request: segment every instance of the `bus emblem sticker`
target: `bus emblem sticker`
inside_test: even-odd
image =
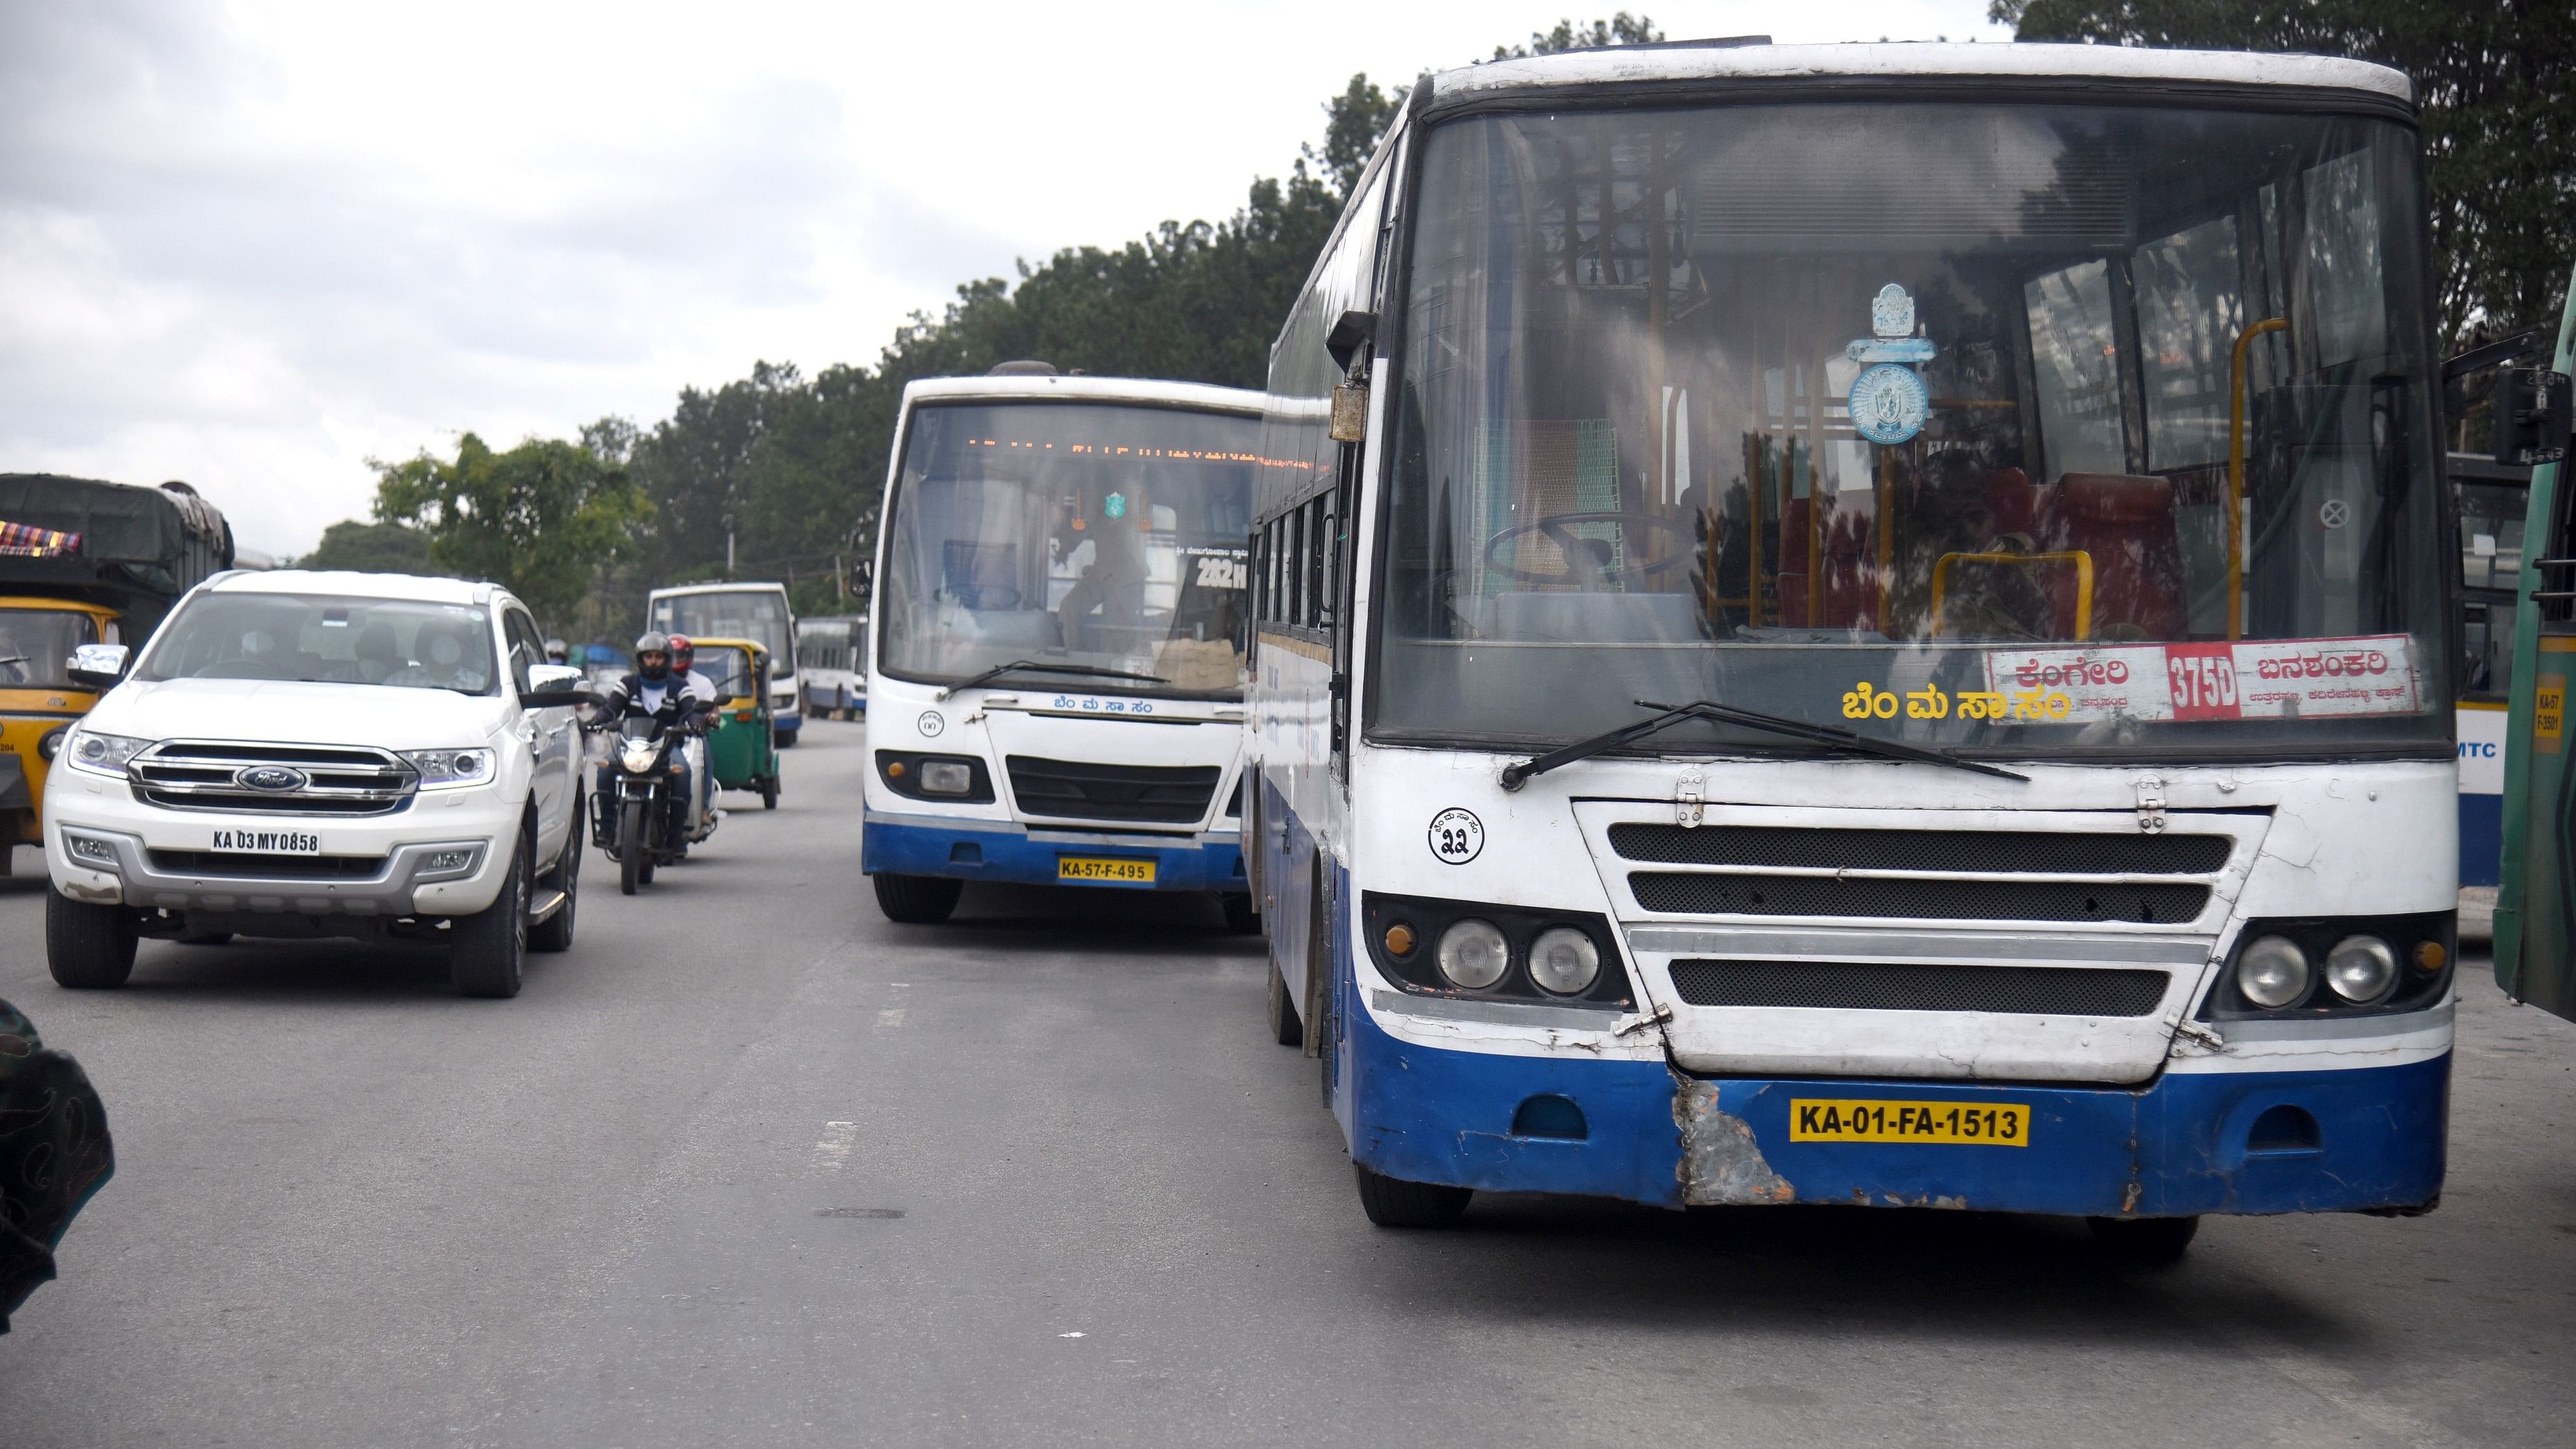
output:
[[[1470,862],[1480,854],[1484,840],[1484,830],[1477,816],[1465,808],[1452,807],[1439,812],[1430,823],[1428,839],[1431,852],[1444,863],[1458,865]]]
[[[945,723],[944,716],[936,710],[922,712],[917,721],[917,728],[923,737],[936,737],[944,733]]]
[[[1864,366],[1847,392],[1847,408],[1855,430],[1867,441],[1882,445],[1900,445],[1918,435],[1928,418],[1931,398],[1918,368],[1938,353],[1931,341],[1918,335],[1914,301],[1901,285],[1891,281],[1871,301],[1872,337],[1852,341],[1846,349],[1847,358]]]

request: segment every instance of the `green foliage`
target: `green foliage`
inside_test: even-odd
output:
[[[314,551],[293,563],[294,568],[435,575],[441,571],[432,563],[429,536],[421,530],[396,523],[368,523],[351,519],[328,526]]]
[[[1991,0],[1990,19],[2015,26],[2019,39],[2340,54],[2382,61],[2411,76],[2422,111],[2443,340],[2459,346],[2473,329],[2491,336],[2555,323],[2576,248],[2576,39],[2576,19],[2562,0],[2237,0]]]
[[[600,569],[633,549],[632,531],[653,514],[651,505],[623,467],[605,461],[582,444],[532,438],[499,454],[470,432],[462,436],[453,462],[424,452],[398,464],[369,460],[379,477],[374,513],[380,524],[414,526],[427,534],[429,558],[445,572],[504,583],[549,622],[563,617],[590,588]]]
[[[1625,45],[1659,43],[1665,38],[1648,16],[1633,16],[1623,10],[1607,20],[1596,19],[1587,26],[1562,18],[1550,32],[1533,32],[1526,46],[1496,47],[1492,59],[1503,60]]]

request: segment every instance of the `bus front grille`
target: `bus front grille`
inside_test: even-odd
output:
[[[1627,877],[1638,904],[1652,912],[1768,916],[2179,924],[2197,919],[2211,894],[2209,885],[2177,882],[2053,881],[1636,872]]]
[[[1059,819],[1113,822],[1195,823],[1205,816],[1222,772],[1218,766],[1156,767],[1063,761],[1012,755],[1005,762],[1013,793],[1022,814]]]
[[[1986,1013],[2086,1017],[2144,1017],[2156,1011],[2169,985],[2169,973],[2155,970],[1685,959],[1673,962],[1670,969],[1675,991],[1687,1005],[1707,1007],[1760,1007]]]
[[[1623,859],[1683,865],[2073,875],[2205,875],[2223,869],[2236,843],[2227,835],[2202,834],[1823,828],[1776,826],[1710,825],[1695,828],[1632,822],[1611,825],[1608,838]]]

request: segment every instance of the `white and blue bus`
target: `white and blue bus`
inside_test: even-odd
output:
[[[1055,375],[1041,364],[1017,363],[992,376],[912,382],[903,396],[874,573],[863,860],[885,914],[908,923],[945,920],[969,879],[1215,894],[1235,930],[1253,927],[1239,838],[1247,539],[1262,424],[1262,394],[1196,384]]]
[[[798,621],[796,665],[804,691],[804,709],[820,717],[846,719],[864,715],[866,703],[864,658],[867,652],[868,621],[864,615],[811,616]]]
[[[2451,566],[2416,113],[2402,74],[2353,60],[2088,47],[1711,43],[1507,60],[1425,78],[1372,159],[1273,351],[1271,428],[1256,513],[1250,858],[1272,950],[1271,1029],[1316,1056],[1371,1219],[1398,1226],[1453,1220],[1479,1189],[1593,1194],[1651,1203],[1931,1205],[2084,1216],[2116,1251],[2178,1255],[2206,1213],[2424,1210],[2443,1185],[2457,870]]]
[[[2455,452],[2448,460],[2457,505],[2461,576],[2460,639],[2463,672],[2458,683],[2456,740],[2460,772],[2460,868],[2464,929],[2472,929],[2472,915],[2491,912],[2501,873],[2505,738],[2512,663],[2516,590],[2521,574],[2524,525],[2531,469]]]
[[[777,582],[727,582],[664,587],[650,591],[647,604],[648,628],[668,634],[749,639],[764,645],[772,662],[770,689],[774,739],[781,748],[795,745],[802,723],[802,689],[797,669],[797,623],[786,588]]]

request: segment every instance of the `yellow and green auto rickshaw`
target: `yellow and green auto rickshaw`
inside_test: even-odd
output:
[[[706,739],[711,770],[718,788],[758,792],[766,809],[776,808],[780,782],[769,693],[769,659],[765,647],[745,638],[701,638],[694,640],[694,670],[710,679],[726,701]]]

